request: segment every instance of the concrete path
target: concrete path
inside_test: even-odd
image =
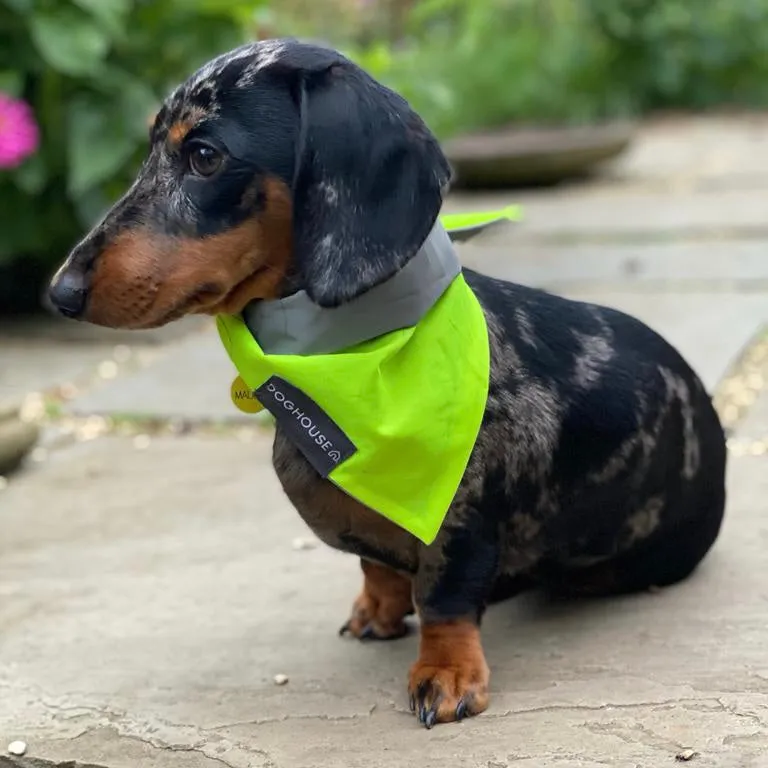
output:
[[[18,343],[28,330],[2,329],[0,387],[48,392],[48,447],[0,492],[0,767],[134,768],[445,766],[488,768],[519,766],[657,768],[690,756],[693,766],[768,767],[768,509],[768,338],[758,334],[768,321],[768,277],[764,206],[726,211],[725,194],[766,199],[768,168],[748,161],[767,132],[746,123],[719,120],[649,127],[632,153],[605,177],[589,185],[523,194],[529,220],[500,241],[498,235],[463,253],[466,262],[504,276],[632,311],[665,333],[702,372],[732,426],[728,514],[722,537],[695,577],[670,591],[585,604],[551,604],[534,595],[495,607],[485,621],[485,645],[492,669],[493,707],[480,718],[426,732],[407,711],[403,681],[416,652],[415,635],[391,644],[362,644],[336,636],[360,583],[356,561],[317,544],[282,495],[269,465],[270,433],[233,423],[226,392],[232,374],[208,324],[141,340],[57,324],[54,342]],[[28,758],[2,757],[3,746],[17,738],[29,743]],[[620,199],[632,199],[636,217],[620,227]],[[499,202],[475,198],[450,202],[455,207]]]

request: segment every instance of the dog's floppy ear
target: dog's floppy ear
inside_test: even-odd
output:
[[[404,99],[375,81],[359,68],[333,50],[315,49],[316,56],[325,63],[299,71],[295,90],[301,119],[294,183],[294,261],[306,292],[315,303],[328,308],[344,303],[393,275],[416,254],[434,225],[441,207],[443,193],[450,179],[450,168],[436,139]]]

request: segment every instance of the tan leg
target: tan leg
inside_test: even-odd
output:
[[[429,729],[438,722],[449,722],[482,712],[489,706],[489,682],[490,674],[481,643],[479,626],[471,621],[448,621],[450,622],[422,625],[419,660],[411,667],[409,678],[409,691],[411,707],[421,722]]]
[[[389,568],[361,558],[361,565],[364,575],[363,589],[353,604],[352,615],[340,630],[340,634],[350,634],[359,639],[394,639],[404,636],[408,630],[404,620],[406,616],[413,613],[411,579]]]

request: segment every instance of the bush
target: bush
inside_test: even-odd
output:
[[[573,0],[426,0],[414,5],[408,24],[408,36],[391,50],[379,43],[351,53],[357,60],[375,70],[382,80],[405,95],[441,138],[465,130],[492,127],[512,121],[529,122],[585,122],[606,113],[623,111],[623,104],[612,102],[616,95],[603,90],[601,80],[607,68],[608,51],[598,33],[587,24],[581,1]]]
[[[585,4],[590,20],[610,50],[614,77],[606,78],[615,88],[619,84],[630,95],[635,112],[669,108],[704,109],[726,105],[761,107],[768,103],[768,0],[731,0],[727,2],[693,3],[682,0],[622,0],[618,2],[587,0]]]
[[[30,103],[40,131],[40,149],[18,168],[0,172],[0,265],[14,259],[36,260],[47,268],[61,260],[82,233],[126,187],[146,151],[149,124],[167,90],[211,56],[241,43],[259,0],[0,0],[0,91]]]
[[[405,34],[400,38],[334,40],[388,85],[403,93],[442,138],[464,130],[493,127],[509,123],[585,123],[605,118],[633,116],[664,108],[703,109],[730,105],[762,108],[768,101],[768,0],[729,0],[725,2],[695,3],[686,0],[437,0],[422,0],[412,3]]]

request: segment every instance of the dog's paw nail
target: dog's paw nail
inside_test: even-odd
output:
[[[437,714],[435,709],[431,709],[427,714],[423,722],[427,729],[431,729],[435,723],[437,718]]]
[[[461,720],[466,716],[467,710],[467,706],[465,700],[461,699],[458,704],[456,708],[456,713],[455,711],[457,721]]]
[[[362,640],[374,638],[376,637],[375,632],[372,625],[370,623],[364,627],[359,636],[359,639]]]
[[[425,705],[422,704],[419,709],[419,721],[423,724],[425,724],[428,711]]]
[[[411,694],[409,698],[409,705],[411,713],[416,711],[416,701],[415,696]]]
[[[348,621],[339,629],[338,635],[339,633],[339,636],[343,636],[347,634],[350,630],[351,623],[352,622]]]

